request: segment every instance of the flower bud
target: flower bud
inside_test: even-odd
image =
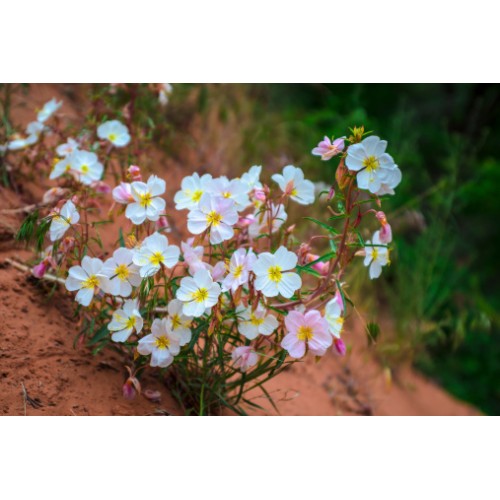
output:
[[[97,193],[108,194],[112,191],[109,185],[102,181],[95,181],[91,183],[91,186]]]
[[[49,265],[48,261],[45,259],[40,262],[40,263],[33,267],[32,271],[32,275],[37,278],[40,279],[44,276],[48,269]]]
[[[335,338],[334,341],[334,345],[335,349],[339,355],[344,356],[346,353],[346,348],[345,344],[341,338]]]
[[[262,189],[254,189],[253,194],[255,199],[261,202],[265,202],[266,200],[266,194],[264,190]]]
[[[164,230],[161,232],[170,232],[171,230],[167,217],[161,215],[156,223],[157,230],[158,229]]]
[[[56,203],[67,195],[68,190],[63,188],[57,187],[53,187],[46,192],[43,196],[42,203],[48,205],[52,205]]]
[[[128,173],[130,177],[133,181],[141,181],[142,179],[141,171],[139,166],[131,165],[128,169]]]
[[[385,214],[381,211],[376,212],[376,216],[382,226],[379,232],[380,243],[387,244],[392,241],[392,229],[390,225],[387,221]]]

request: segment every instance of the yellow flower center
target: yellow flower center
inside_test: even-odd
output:
[[[281,267],[276,265],[277,266],[271,266],[268,270],[268,275],[270,280],[276,283],[278,283],[282,280],[282,276]]]
[[[250,317],[250,321],[252,325],[256,326],[260,326],[264,321],[264,319],[262,318],[258,318],[254,315],[256,314],[251,313]]]
[[[85,164],[81,166],[81,172],[85,174],[87,174],[89,172],[89,168],[88,165]]]
[[[220,214],[215,211],[211,211],[207,216],[206,218],[208,226],[209,225],[211,225],[215,227],[219,225],[221,223],[222,217]]]
[[[304,341],[308,341],[312,339],[313,337],[313,332],[311,327],[302,325],[298,328],[297,333],[297,338],[300,340]]]
[[[201,190],[197,190],[192,193],[191,198],[193,202],[199,202],[203,194],[203,191]]]
[[[129,318],[128,319],[125,325],[125,328],[134,328],[136,323],[136,318],[137,317],[133,316]]]
[[[208,290],[205,288],[199,288],[199,289],[192,293],[192,297],[195,302],[200,303],[205,301],[208,297]]]
[[[65,172],[69,172],[71,169],[71,165],[69,164],[67,164],[65,168]]]
[[[147,192],[146,193],[140,194],[139,193],[140,202],[139,202],[141,206],[145,208],[149,206],[150,205],[152,200],[152,196],[151,193]]]
[[[116,134],[112,133],[108,135],[108,138],[110,142],[114,142],[117,138]]]
[[[172,322],[172,329],[174,329],[174,330],[182,325],[182,322],[179,315],[178,314],[174,314],[171,318]]]
[[[372,247],[372,259],[373,261],[377,260],[379,256],[379,252],[377,248],[376,247]]]
[[[156,347],[161,350],[168,348],[170,344],[170,341],[166,336],[162,335],[163,336],[156,337],[154,342]]]
[[[152,254],[149,259],[150,261],[153,265],[158,266],[164,261],[164,257],[162,253],[160,252],[156,252]]]
[[[363,164],[369,172],[372,172],[378,169],[379,165],[379,161],[374,155],[367,157],[363,160]]]
[[[118,278],[122,281],[126,281],[130,274],[130,272],[128,266],[124,264],[121,264],[115,268],[115,273]]]
[[[231,193],[229,192],[224,192],[223,195],[224,198],[229,198],[231,197]]]
[[[297,196],[298,192],[296,188],[293,188],[290,194],[290,196]]]
[[[244,268],[244,266],[243,265],[239,265],[234,269],[233,274],[234,278],[239,278],[241,275]]]
[[[94,288],[99,286],[99,281],[96,275],[90,275],[86,280],[82,282],[82,288],[94,289]]]

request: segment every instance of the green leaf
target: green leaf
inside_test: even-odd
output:
[[[318,220],[314,218],[310,217],[303,217],[303,219],[309,220],[313,222],[321,227],[325,229],[329,232],[333,234],[338,234],[338,231],[334,228],[325,223]]]

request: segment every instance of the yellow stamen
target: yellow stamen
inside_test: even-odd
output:
[[[171,319],[172,321],[172,329],[174,329],[174,330],[182,325],[182,322],[179,315],[178,314],[174,314]]]
[[[136,323],[136,318],[137,317],[133,316],[129,318],[128,319],[125,325],[125,328],[134,328]]]
[[[231,193],[229,192],[224,192],[223,195],[224,198],[229,198],[231,197]]]
[[[201,190],[197,190],[192,193],[191,198],[193,202],[199,202],[203,194],[203,191]]]
[[[110,142],[114,142],[117,138],[116,134],[112,133],[108,135],[108,138]]]
[[[140,194],[139,195],[140,200],[139,204],[143,207],[145,208],[149,206],[150,205],[152,200],[152,196],[151,193],[147,192],[146,193]]]
[[[164,259],[164,257],[162,253],[160,252],[156,252],[152,254],[149,259],[150,261],[153,265],[158,266],[163,263]]]
[[[199,289],[191,294],[194,301],[198,303],[204,302],[208,297],[208,290],[205,288],[199,288]]]
[[[165,336],[161,335],[163,336],[156,337],[154,342],[156,347],[161,350],[168,348],[170,344],[170,340]]]
[[[290,196],[297,196],[298,192],[296,188],[293,188],[293,189],[290,194]]]
[[[87,174],[89,172],[89,168],[88,165],[85,164],[81,166],[81,171],[83,174]]]
[[[258,318],[254,315],[256,314],[251,313],[250,317],[250,321],[252,325],[256,326],[260,326],[264,321],[264,319],[262,318]]]
[[[379,160],[374,156],[369,156],[371,157],[367,157],[363,160],[363,164],[369,172],[372,172],[377,170],[379,166]]]
[[[239,265],[234,269],[233,274],[234,278],[239,278],[241,275],[244,268],[244,266],[243,265]]]
[[[118,278],[122,281],[126,281],[129,277],[130,273],[128,266],[124,264],[121,264],[115,268],[115,273]]]
[[[298,328],[297,334],[297,338],[300,340],[304,341],[304,340],[308,341],[312,339],[313,337],[313,332],[311,327],[302,325]]]
[[[215,211],[211,211],[207,216],[206,218],[208,226],[209,225],[211,225],[215,227],[219,225],[221,223],[222,217],[220,214]]]
[[[372,260],[376,261],[379,255],[379,252],[377,248],[376,247],[372,247]]]
[[[99,286],[99,281],[96,275],[90,275],[86,280],[81,283],[82,287],[83,288],[94,289],[94,288]]]
[[[282,276],[281,267],[276,265],[277,266],[271,266],[268,270],[268,275],[270,280],[276,283],[278,283],[282,280]]]

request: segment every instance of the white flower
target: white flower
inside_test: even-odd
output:
[[[260,254],[252,269],[257,277],[255,284],[256,290],[261,291],[267,297],[274,297],[280,294],[286,298],[292,297],[294,291],[301,287],[302,281],[299,275],[289,271],[296,267],[298,258],[296,254],[287,250],[283,245],[273,254],[266,252]]]
[[[166,236],[156,232],[145,239],[139,249],[135,250],[133,257],[133,263],[141,267],[139,271],[141,277],[150,277],[157,273],[163,265],[169,269],[176,265],[179,259],[180,251],[178,247],[174,245],[168,245],[168,240]]]
[[[241,181],[246,184],[249,192],[255,189],[262,189],[262,184],[259,179],[260,179],[260,175],[262,170],[262,166],[253,165],[249,170],[249,171],[244,173],[241,177]]]
[[[184,260],[189,267],[189,272],[192,276],[193,274],[200,269],[208,269],[209,264],[204,262],[203,261],[204,253],[204,249],[202,245],[194,247],[192,245],[192,241],[189,239],[187,243],[181,242],[181,246]]]
[[[123,124],[117,120],[112,120],[104,123],[99,126],[97,130],[97,134],[100,139],[105,139],[112,143],[115,147],[123,147],[130,143],[130,136],[127,127]]]
[[[287,219],[287,214],[283,204],[276,205],[271,202],[271,210],[267,210],[267,206],[263,207],[254,214],[255,218],[248,228],[249,235],[251,238],[255,238],[261,234],[265,233],[269,233],[269,219],[272,218],[271,227],[271,232],[273,233],[279,229]]]
[[[187,316],[198,317],[203,315],[206,309],[215,305],[218,301],[221,290],[219,284],[213,282],[213,279],[208,271],[203,269],[196,272],[193,277],[186,277],[181,280],[180,287],[176,293],[176,297],[183,302],[183,313]]]
[[[210,233],[210,243],[217,244],[232,237],[234,233],[232,226],[238,221],[238,215],[233,200],[219,197],[214,197],[209,194],[204,194],[200,201],[198,209],[189,212],[188,217],[188,230],[193,234],[200,234],[208,229]]]
[[[160,89],[158,98],[160,103],[162,106],[166,106],[168,102],[169,98],[169,95],[172,93],[173,89],[171,84],[167,83],[164,83],[160,84]]]
[[[365,254],[364,265],[369,267],[369,273],[370,279],[378,278],[381,275],[382,267],[389,263],[389,251],[387,247],[380,242],[379,231],[376,231],[373,236],[373,244],[368,240],[365,246]]]
[[[381,188],[382,184],[389,180],[392,171],[395,167],[393,158],[385,152],[387,145],[387,141],[381,140],[376,136],[371,136],[366,138],[360,143],[351,145],[347,150],[346,165],[349,170],[357,172],[357,181],[359,189],[366,189],[373,193],[377,193]]]
[[[248,185],[240,179],[232,179],[230,182],[227,177],[223,176],[212,180],[208,188],[208,192],[217,197],[233,200],[237,211],[241,211],[247,208],[250,204],[250,200],[248,195],[249,191]]]
[[[78,142],[71,138],[68,138],[67,142],[58,146],[57,145],[56,151],[57,155],[61,157],[65,157],[78,150],[79,145]]]
[[[275,174],[271,177],[279,186],[281,190],[293,200],[302,205],[308,205],[314,203],[314,184],[310,181],[304,179],[304,174],[301,169],[291,165],[289,165],[284,167],[283,174]]]
[[[101,273],[108,277],[109,281],[106,285],[105,292],[114,295],[118,295],[124,297],[130,296],[133,286],[139,286],[142,280],[139,274],[139,267],[133,264],[133,251],[126,248],[117,248],[114,252],[112,257],[105,261]]]
[[[101,179],[103,174],[104,167],[99,161],[97,156],[95,153],[86,151],[76,150],[65,159],[69,162],[71,171],[75,174],[75,176],[82,184],[89,185],[93,182]]]
[[[325,318],[329,326],[329,331],[334,337],[339,338],[343,327],[344,319],[342,316],[342,309],[339,304],[336,298],[332,298],[325,306]]]
[[[388,194],[394,195],[395,193],[394,189],[398,186],[402,179],[402,174],[400,169],[395,164],[395,168],[390,171],[386,179],[382,184],[380,189],[375,193],[379,196],[383,195]]]
[[[15,139],[11,141],[7,144],[7,148],[10,150],[18,150],[23,149],[28,146],[32,145],[36,143],[38,139],[38,135],[34,134],[22,139]]]
[[[193,210],[198,207],[200,199],[207,190],[212,180],[212,176],[209,174],[205,174],[200,177],[196,172],[192,176],[184,177],[181,184],[181,190],[176,193],[174,197],[174,201],[176,204],[176,209],[179,210],[186,209]]]
[[[77,302],[84,306],[88,306],[93,298],[94,294],[99,288],[103,288],[104,284],[107,279],[100,273],[104,263],[99,259],[86,256],[82,259],[81,266],[74,266],[69,269],[68,276],[65,283],[66,288],[70,291],[74,291],[79,290],[75,298]]]
[[[50,179],[54,179],[59,177],[64,174],[72,173],[71,163],[72,157],[72,153],[61,160],[57,161],[54,165],[49,176]]]
[[[26,133],[29,135],[33,135],[38,136],[43,132],[46,127],[41,123],[37,121],[32,121],[34,122],[30,122],[26,128]]]
[[[135,201],[127,206],[125,214],[134,224],[138,225],[143,223],[146,219],[156,222],[164,210],[166,203],[164,199],[160,197],[165,191],[166,187],[166,182],[155,175],[151,175],[146,183],[140,181],[132,182],[131,189],[132,196]]]
[[[108,325],[108,329],[113,332],[111,337],[114,342],[125,342],[134,331],[138,334],[141,332],[143,325],[143,320],[140,313],[137,300],[126,300],[121,308],[117,310],[113,313],[112,320]]]
[[[245,372],[250,368],[255,365],[258,361],[258,355],[251,346],[241,346],[235,348],[232,353],[233,368],[239,369],[243,372]]]
[[[59,102],[58,103],[54,97],[53,99],[44,104],[42,110],[38,112],[37,116],[37,120],[42,123],[51,117],[53,113],[59,109],[62,105],[62,101]]]
[[[50,240],[53,242],[62,238],[65,233],[70,226],[79,222],[80,217],[78,212],[73,202],[69,199],[62,207],[60,213],[53,216],[51,224],[49,230]]]
[[[242,248],[236,250],[231,257],[229,265],[229,272],[222,282],[222,290],[225,291],[232,290],[234,294],[239,287],[248,282],[249,277],[249,273],[256,260],[256,256],[251,248],[247,254],[246,249]]]
[[[182,312],[183,306],[183,302],[177,299],[174,299],[169,302],[167,307],[168,313],[166,320],[167,330],[179,338],[180,346],[183,346],[190,342],[192,333],[190,329],[192,318],[191,316],[187,316]]]
[[[179,340],[176,335],[168,331],[167,325],[165,319],[161,320],[156,318],[153,322],[151,330],[153,332],[139,340],[137,350],[140,354],[145,355],[151,354],[150,366],[154,367],[167,367],[173,362],[174,356],[180,352],[180,345]]]
[[[251,307],[238,306],[236,310],[238,317],[238,329],[240,333],[250,340],[255,339],[260,334],[267,336],[275,331],[279,324],[277,319],[273,315],[268,313],[266,309],[260,303],[253,312]]]

